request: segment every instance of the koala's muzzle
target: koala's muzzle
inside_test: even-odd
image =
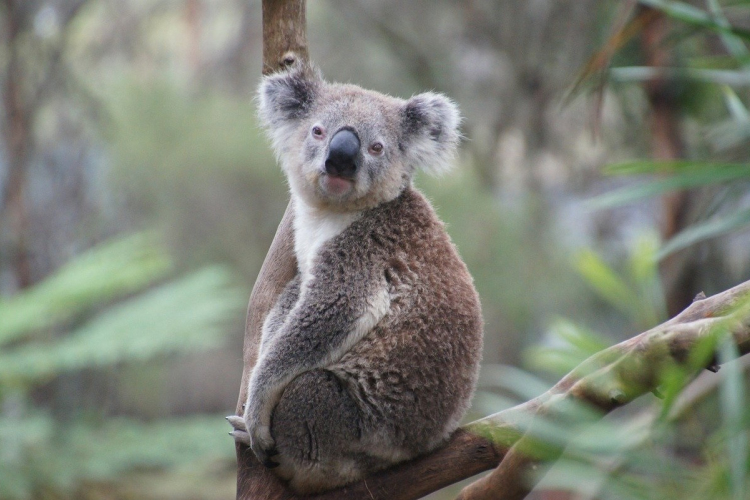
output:
[[[353,178],[357,168],[356,161],[360,146],[360,141],[353,131],[346,129],[341,129],[332,138],[330,144],[327,158],[325,162],[325,170],[327,174],[339,177],[348,178]]]

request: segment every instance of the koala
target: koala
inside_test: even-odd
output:
[[[326,82],[309,64],[264,78],[259,89],[259,115],[268,132],[290,188],[294,214],[294,245],[299,273],[286,287],[264,322],[258,360],[250,378],[244,417],[229,417],[235,439],[248,445],[263,464],[270,467],[298,493],[307,494],[336,488],[390,466],[428,452],[443,444],[459,424],[470,403],[477,378],[482,346],[483,324],[479,299],[471,277],[429,201],[411,183],[417,169],[440,173],[448,167],[459,141],[459,113],[455,104],[443,95],[428,92],[403,100],[351,85]]]

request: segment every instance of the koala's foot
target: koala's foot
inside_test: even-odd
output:
[[[237,443],[243,444],[249,447],[264,466],[268,468],[274,468],[279,466],[279,463],[273,461],[272,457],[278,454],[268,428],[258,428],[258,432],[254,437],[247,431],[247,427],[244,418],[238,416],[233,415],[225,417],[234,430],[228,434],[233,437]]]
[[[278,452],[275,446],[275,442],[272,437],[268,426],[255,426],[249,433],[251,442],[250,447],[260,462],[267,468],[274,468],[279,466],[280,464],[272,460],[272,457],[278,454]]]

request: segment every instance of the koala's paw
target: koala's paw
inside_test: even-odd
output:
[[[274,468],[280,465],[271,459],[277,454],[274,441],[267,426],[253,426],[252,432],[248,431],[245,418],[233,415],[226,418],[234,430],[229,433],[236,441],[249,447],[264,466],[268,468]]]
[[[275,442],[270,432],[270,427],[259,425],[250,430],[250,447],[260,462],[267,468],[274,468],[280,465],[271,458],[278,454],[275,446]]]

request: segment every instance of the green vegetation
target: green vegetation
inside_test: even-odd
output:
[[[747,406],[747,359],[724,364],[719,375],[704,375],[699,384],[685,389],[713,356],[720,364],[737,356],[736,347],[722,328],[716,328],[709,340],[695,349],[686,368],[667,366],[662,369],[658,398],[648,397],[603,419],[597,411],[580,404],[568,404],[564,412],[544,419],[531,430],[537,442],[527,451],[538,458],[563,452],[561,461],[537,474],[546,474],[540,487],[573,491],[584,498],[649,500],[664,499],[746,499],[750,490],[750,412]],[[637,241],[622,264],[614,267],[600,254],[589,250],[580,251],[573,264],[588,287],[598,296],[604,307],[618,312],[628,323],[628,337],[666,320],[665,303],[656,263],[696,244],[747,229],[750,223],[746,192],[750,184],[749,116],[746,89],[750,55],[746,46],[750,31],[729,25],[723,9],[750,11],[748,2],[735,2],[722,7],[717,0],[705,1],[705,9],[677,1],[640,0],[640,4],[658,9],[679,23],[671,37],[670,50],[679,53],[683,66],[672,68],[668,75],[674,88],[702,85],[700,108],[691,116],[699,135],[689,145],[691,160],[667,161],[638,160],[615,164],[605,168],[606,175],[635,177],[639,180],[599,196],[589,202],[592,209],[607,209],[684,189],[701,190],[704,200],[699,218],[672,238],[660,244],[657,237],[649,236]],[[526,367],[548,373],[554,381],[606,346],[613,345],[613,339],[566,317],[552,322],[545,342],[526,349]],[[550,385],[528,373],[514,373],[503,367],[486,371],[486,383],[518,396],[511,400],[499,400],[496,392],[480,393],[480,402],[495,402],[500,410],[542,392]],[[655,77],[659,69],[640,67],[618,67],[608,74],[616,82],[641,82]],[[718,35],[727,55],[708,55],[708,38]],[[750,301],[746,300],[735,307],[747,310]]]
[[[254,116],[253,95],[260,72],[260,2],[229,0],[61,0],[57,2],[7,2],[21,7],[0,10],[4,33],[13,15],[22,29],[15,43],[2,41],[2,103],[8,105],[8,60],[17,59],[12,75],[27,99],[20,103],[27,117],[26,198],[29,225],[17,235],[5,190],[8,159],[14,159],[5,134],[0,152],[0,461],[0,500],[231,498],[234,486],[234,451],[221,413],[232,410],[239,384],[241,334],[245,301],[288,200],[285,183]],[[671,19],[662,48],[671,57],[668,68],[648,67],[639,30],[603,49],[605,65],[584,69],[583,84],[594,83],[602,94],[600,142],[593,141],[584,98],[558,105],[598,38],[611,35],[627,1],[534,2],[423,0],[410,2],[329,0],[308,2],[311,54],[329,79],[352,82],[403,97],[432,88],[457,100],[465,116],[462,149],[455,172],[437,181],[421,174],[416,181],[434,202],[480,290],[487,328],[482,386],[469,418],[485,416],[536,396],[589,355],[666,320],[670,291],[658,267],[688,253],[695,286],[709,294],[748,278],[747,233],[750,222],[750,98],[749,3],[744,0],[640,0],[627,17],[631,21],[647,6]],[[720,333],[694,355],[695,370],[665,370],[660,390],[665,400],[647,396],[602,421],[592,409],[570,406],[569,415],[542,423],[536,436],[544,453],[567,449],[542,486],[571,490],[583,498],[652,499],[748,498],[747,359],[730,364],[684,389],[715,350],[720,360],[732,356]],[[647,85],[665,79],[684,145],[681,158],[651,161]],[[675,235],[659,236],[660,198],[685,189],[696,203]],[[30,256],[33,284],[25,288],[15,262],[24,251]]]
[[[748,486],[748,437],[750,418],[746,404],[747,384],[743,372],[747,360],[725,363],[719,375],[706,375],[696,389],[685,389],[715,353],[720,364],[736,358],[736,347],[722,328],[716,328],[707,341],[697,346],[686,366],[666,365],[661,370],[658,397],[649,396],[602,419],[601,411],[570,399],[557,406],[553,414],[537,415],[529,431],[525,453],[540,460],[561,458],[549,468],[534,471],[542,477],[539,487],[572,491],[590,498],[646,500],[668,499],[745,499]],[[649,295],[636,292],[643,285],[652,290],[658,281],[655,266],[633,265],[623,274],[618,273],[593,253],[585,253],[578,261],[581,276],[605,303],[629,317],[639,332],[641,316],[633,313],[639,309],[657,311],[663,308],[663,301],[656,292]],[[612,340],[568,319],[558,319],[551,327],[547,343],[527,349],[525,359],[528,367],[550,375],[556,380],[580,365],[584,360],[612,344]],[[504,366],[486,367],[483,384],[513,395],[507,399],[488,389],[479,394],[479,405],[495,405],[496,411],[510,407],[547,391],[548,383],[529,372]],[[656,261],[657,249],[652,240],[647,244],[638,245],[631,255],[631,263]],[[622,307],[628,297],[641,300],[640,308],[631,309]],[[750,299],[735,306],[746,311],[750,306]]]
[[[676,54],[677,65],[667,68],[629,66],[612,68],[608,76],[616,83],[634,83],[647,82],[658,77],[666,79],[680,98],[681,111],[687,111],[695,124],[694,130],[688,137],[688,160],[663,161],[641,160],[610,165],[603,170],[608,175],[638,177],[640,182],[606,194],[591,201],[594,208],[608,208],[684,189],[711,188],[710,202],[704,203],[697,221],[665,242],[659,254],[660,259],[695,244],[745,229],[750,225],[750,213],[745,194],[750,186],[750,114],[746,89],[750,83],[750,51],[746,45],[750,37],[749,30],[730,25],[725,10],[738,17],[750,12],[747,2],[726,2],[724,6],[717,0],[707,0],[703,9],[683,2],[668,0],[640,0],[640,4],[658,9],[677,23],[671,36],[669,50]],[[716,38],[723,50],[717,55]]]
[[[233,284],[227,269],[215,265],[174,278],[171,260],[152,235],[140,234],[100,245],[81,255],[38,284],[10,298],[0,300],[0,484],[0,499],[77,497],[82,483],[128,483],[127,473],[147,469],[171,470],[199,461],[204,465],[221,458],[231,464],[234,449],[224,436],[224,422],[220,415],[162,419],[151,423],[121,416],[111,419],[102,408],[79,408],[68,418],[56,416],[34,402],[44,395],[43,386],[67,373],[85,371],[112,377],[114,368],[218,346],[226,339],[228,321],[241,318],[245,297]]]

